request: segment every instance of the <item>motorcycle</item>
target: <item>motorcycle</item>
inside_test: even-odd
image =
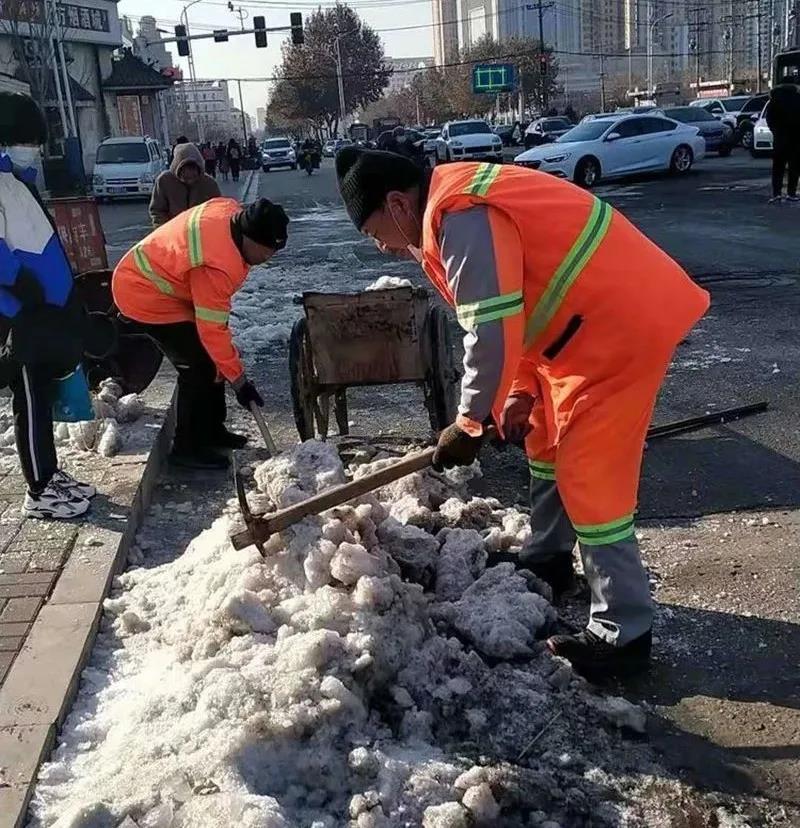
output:
[[[298,160],[298,165],[301,170],[306,172],[310,177],[315,169],[319,169],[321,160],[320,153],[315,150],[310,150],[306,149],[301,151]]]

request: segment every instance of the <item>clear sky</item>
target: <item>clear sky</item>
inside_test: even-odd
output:
[[[431,0],[353,0],[349,5],[357,10],[362,19],[378,31],[384,42],[385,52],[390,58],[433,55],[432,10]],[[197,78],[270,77],[280,60],[280,45],[287,35],[280,34],[268,38],[268,48],[256,49],[253,35],[243,35],[222,43],[206,40],[193,42]],[[265,15],[267,27],[288,25],[290,12],[299,11],[306,15],[318,7],[334,5],[330,0],[318,3],[307,0],[248,0],[242,3],[234,2],[236,8],[241,7],[249,15],[244,22],[245,28],[252,28],[252,15]],[[174,36],[174,25],[178,23],[184,4],[181,0],[119,0],[119,14],[132,18],[136,31],[139,17],[150,14],[155,17],[161,29],[168,30],[170,36]],[[191,33],[222,28],[239,28],[239,16],[228,10],[226,0],[199,0],[188,12]],[[269,86],[266,82],[242,83],[244,109],[255,118],[256,107],[265,105]],[[167,46],[188,77],[188,66],[184,58],[178,58],[175,43]],[[238,107],[237,90],[234,83],[229,89]]]

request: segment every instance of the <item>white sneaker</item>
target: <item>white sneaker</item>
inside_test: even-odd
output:
[[[90,507],[90,503],[88,499],[76,496],[69,490],[52,481],[38,496],[27,492],[21,511],[23,516],[34,518],[67,519],[78,517],[87,512]]]
[[[92,499],[97,493],[95,486],[85,483],[79,482],[67,472],[58,468],[50,480],[63,488],[67,489],[72,492],[75,496],[86,499]]]

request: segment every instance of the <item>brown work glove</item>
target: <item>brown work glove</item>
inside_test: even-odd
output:
[[[526,392],[517,392],[507,398],[505,405],[500,418],[500,423],[506,443],[522,444],[525,438],[531,430],[530,417],[534,401],[534,397]]]
[[[454,423],[447,427],[440,433],[436,450],[433,457],[432,466],[437,471],[456,466],[467,466],[472,464],[478,455],[483,442],[483,435],[474,437],[468,434]]]

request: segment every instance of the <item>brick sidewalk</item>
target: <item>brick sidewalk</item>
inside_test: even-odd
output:
[[[16,655],[22,647],[28,632],[41,606],[50,593],[59,573],[73,548],[79,527],[78,522],[62,523],[22,518],[20,508],[25,491],[25,483],[21,476],[11,473],[0,478],[0,507],[2,511],[0,518],[0,686],[3,681]]]

